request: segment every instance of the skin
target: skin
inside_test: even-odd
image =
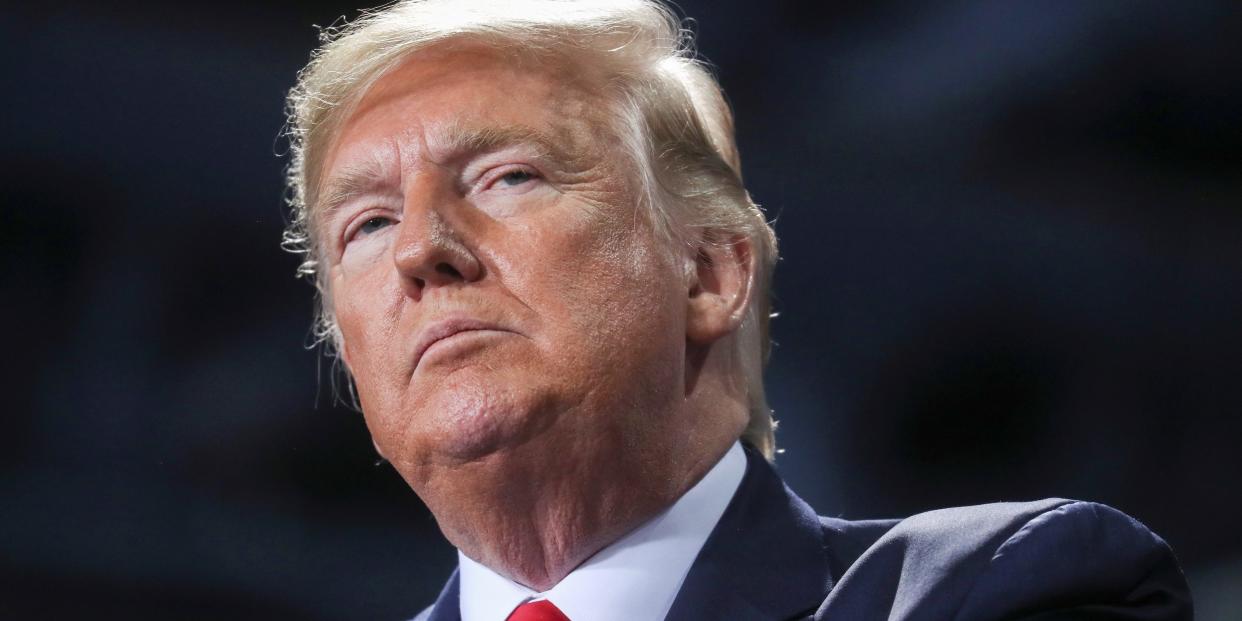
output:
[[[746,427],[746,402],[727,351],[748,299],[753,272],[749,245],[743,237],[724,244],[670,246],[656,235],[640,204],[635,172],[605,114],[609,104],[586,69],[509,62],[483,48],[460,46],[420,52],[377,82],[351,111],[325,159],[321,227],[333,307],[343,338],[342,349],[376,447],[431,509],[447,538],[465,554],[520,583],[545,591],[594,553],[667,507],[709,470]],[[418,352],[438,327],[451,335]]]

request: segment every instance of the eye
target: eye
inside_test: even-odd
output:
[[[501,170],[499,175],[491,176],[487,182],[485,188],[488,189],[498,189],[503,190],[520,188],[539,178],[538,172],[528,167],[510,166]]]
[[[372,234],[395,223],[391,218],[384,216],[373,216],[363,221],[347,234],[347,241]]]
[[[535,176],[530,170],[519,169],[507,173],[499,179],[499,183],[505,186],[512,187],[520,185],[535,178]]]

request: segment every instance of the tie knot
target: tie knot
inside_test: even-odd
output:
[[[529,601],[518,606],[508,617],[506,621],[571,621],[551,602],[545,599],[535,601]]]

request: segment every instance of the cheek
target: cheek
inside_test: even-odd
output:
[[[354,280],[367,277],[367,274],[376,270],[388,255],[389,240],[392,235],[391,231],[385,230],[359,240],[353,241],[345,247],[337,267],[339,273],[343,279]]]
[[[528,272],[531,292],[547,292],[540,301],[549,315],[557,316],[559,324],[555,327],[572,345],[568,350],[611,366],[631,352],[645,351],[650,356],[659,344],[680,343],[678,313],[684,313],[684,301],[679,297],[683,275],[675,266],[670,254],[636,218],[623,216],[605,219],[599,213],[576,217],[569,227],[542,230],[557,232],[531,236],[530,256],[539,258],[543,269]],[[594,360],[577,361],[589,366],[599,366]]]
[[[389,356],[384,355],[387,349],[393,347],[395,343],[391,336],[395,329],[395,313],[393,307],[392,287],[385,283],[381,275],[366,271],[350,274],[347,268],[339,267],[332,286],[332,303],[337,324],[341,334],[343,354],[355,379],[366,380],[357,382],[361,393],[371,383],[388,375],[380,372]]]

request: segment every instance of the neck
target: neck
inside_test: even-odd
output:
[[[567,411],[557,418],[567,424],[550,428],[523,443],[495,451],[472,462],[418,472],[416,490],[431,509],[448,540],[468,557],[535,591],[547,591],[594,554],[672,505],[716,464],[745,428],[749,416],[746,401],[723,374],[707,373],[689,384],[682,398],[666,408],[643,408],[643,416],[612,414],[603,418],[614,422],[601,429],[597,412]],[[573,422],[594,418],[597,423],[578,430]]]
[[[531,443],[432,478],[424,495],[449,541],[470,558],[519,583],[539,592],[548,590],[588,558],[670,506],[705,475],[730,447],[739,433],[721,426],[717,417],[714,429],[690,429],[685,442],[630,448],[620,442],[578,442],[552,447],[552,453],[543,452]],[[532,458],[523,451],[555,455],[554,463]],[[440,487],[452,487],[453,494],[435,494]],[[433,504],[433,498],[452,498],[452,503]],[[608,446],[628,449],[608,452]]]
[[[594,554],[670,506],[705,475],[728,448],[728,443],[715,452],[677,461],[678,469],[655,476],[647,461],[624,456],[565,464],[563,470],[577,475],[551,486],[543,476],[521,476],[515,486],[510,476],[501,495],[494,490],[476,490],[473,511],[450,513],[451,519],[440,518],[445,512],[436,512],[446,537],[467,556],[519,583],[539,592],[548,590]]]

